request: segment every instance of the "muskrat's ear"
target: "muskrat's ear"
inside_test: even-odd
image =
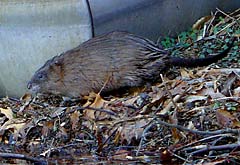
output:
[[[60,59],[56,59],[54,62],[55,65],[58,66],[62,66],[63,64],[63,59],[62,58]]]
[[[63,59],[53,59],[53,60],[50,65],[50,69],[54,69],[56,67],[61,67],[63,64]]]
[[[64,66],[62,57],[61,59],[54,59],[51,64],[49,69],[53,72],[51,73],[54,73],[59,76],[61,77],[59,78],[63,78],[64,74],[64,69],[63,65]]]

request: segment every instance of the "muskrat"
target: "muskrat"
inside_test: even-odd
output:
[[[59,94],[70,97],[81,97],[87,95],[91,92],[99,92],[103,87],[103,93],[121,88],[130,87],[137,87],[142,86],[148,82],[153,82],[159,79],[160,73],[173,66],[195,67],[200,66],[205,66],[218,61],[227,55],[233,45],[233,43],[225,50],[221,54],[209,56],[205,58],[201,58],[191,59],[174,57],[170,56],[167,50],[162,50],[150,40],[125,32],[113,32],[93,38],[83,43],[77,47],[66,52],[49,60],[38,70],[35,73],[28,84],[28,89],[35,93],[46,93]]]

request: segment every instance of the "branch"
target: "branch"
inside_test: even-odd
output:
[[[170,124],[166,122],[160,120],[156,118],[154,119],[158,121],[157,122],[163,125],[170,127],[176,128],[183,131],[190,132],[194,134],[207,135],[211,135],[224,134],[228,133],[239,134],[240,130],[238,129],[228,129],[213,131],[204,131],[192,130],[182,126],[174,124]]]
[[[33,162],[41,162],[41,164],[45,164],[47,163],[46,160],[40,158],[36,158],[21,154],[11,153],[4,153],[0,152],[0,157],[5,158],[9,158],[7,159],[12,158],[17,159],[21,159]]]
[[[209,146],[203,149],[201,149],[197,151],[192,152],[191,154],[192,156],[195,155],[205,152],[214,150],[215,151],[223,150],[232,149],[230,150],[234,149],[238,149],[240,148],[240,144],[234,143],[235,144],[230,144],[215,146]]]

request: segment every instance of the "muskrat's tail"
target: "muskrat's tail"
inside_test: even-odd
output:
[[[228,43],[228,48],[226,49],[222,52],[216,55],[209,56],[205,58],[187,58],[175,57],[171,57],[169,61],[172,66],[176,66],[189,67],[197,67],[206,66],[218,61],[219,60],[227,56],[232,47],[233,47],[236,37],[233,37],[232,41],[229,45]]]

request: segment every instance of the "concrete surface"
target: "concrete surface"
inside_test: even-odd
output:
[[[44,64],[50,58],[76,46],[92,37],[91,24],[88,8],[85,0],[0,0],[0,96],[22,96],[26,90],[26,84],[36,70]]]

